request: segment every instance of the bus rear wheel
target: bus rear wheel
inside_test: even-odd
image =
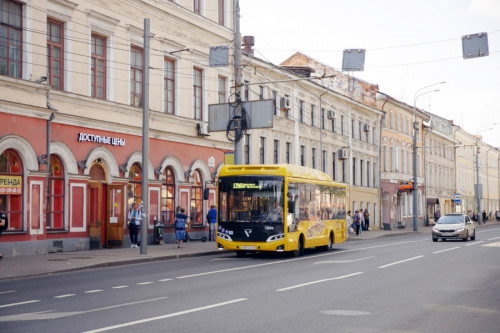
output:
[[[333,234],[330,234],[329,239],[328,245],[322,247],[323,250],[328,251],[332,250],[333,248]]]

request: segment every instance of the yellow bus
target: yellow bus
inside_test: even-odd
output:
[[[218,214],[217,219],[217,242],[219,250],[235,250],[238,256],[243,256],[250,252],[270,251],[275,252],[290,252],[295,255],[301,255],[306,248],[321,247],[329,251],[334,245],[346,241],[346,186],[332,181],[329,175],[314,169],[287,164],[277,165],[226,165],[221,168],[217,183]]]

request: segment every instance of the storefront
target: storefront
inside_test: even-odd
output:
[[[62,124],[52,122],[49,164],[46,157],[46,120],[37,119],[0,113],[1,126],[7,134],[0,137],[0,195],[3,199],[0,209],[9,215],[9,228],[0,240],[1,251],[4,256],[26,255],[109,247],[123,247],[130,245],[126,220],[128,209],[133,202],[141,202],[142,164],[141,137],[125,133],[117,133]],[[149,200],[148,239],[152,241],[154,219],[165,225],[165,242],[171,242],[175,240],[173,224],[176,205],[185,208],[191,218],[191,233],[194,239],[208,232],[205,216],[215,197],[214,179],[224,160],[224,150],[181,142],[174,142],[151,138],[148,167],[149,189]],[[203,201],[203,189],[210,187],[210,197],[208,201]]]

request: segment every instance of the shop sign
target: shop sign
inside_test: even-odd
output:
[[[16,176],[0,175],[0,195],[18,195],[22,194],[22,177],[20,176]]]
[[[400,184],[399,189],[401,191],[409,191],[413,190],[413,182],[404,182]]]
[[[79,133],[78,136],[78,142],[91,142],[98,143],[107,144],[115,146],[125,146],[125,139],[109,137],[110,136],[104,136],[91,134],[83,133]]]

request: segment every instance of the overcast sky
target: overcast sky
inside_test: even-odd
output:
[[[417,107],[451,120],[471,134],[481,133],[484,141],[493,146],[500,147],[500,0],[274,0],[240,0],[242,36],[251,35],[255,37],[255,56],[278,65],[297,51],[340,70],[342,66],[343,49],[360,48],[366,49],[365,69],[361,72],[351,72],[353,76],[378,85],[380,91],[413,106],[416,92],[421,88],[442,81],[448,82],[429,90],[440,88],[439,92],[426,94],[417,98]],[[464,60],[462,54],[462,36],[488,32],[489,56]]]

